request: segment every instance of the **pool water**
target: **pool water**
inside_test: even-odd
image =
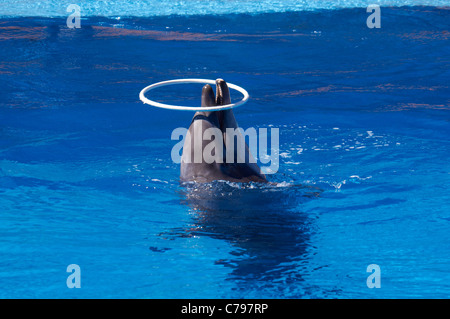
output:
[[[368,29],[366,7],[350,8],[245,11],[234,11],[231,3],[225,12],[205,11],[202,16],[175,12],[142,16],[111,13],[82,16],[81,29],[67,29],[65,14],[23,14],[23,7],[0,15],[0,167],[0,298],[448,298],[450,294],[450,87],[450,11],[448,7],[422,6],[381,7],[381,29]],[[139,90],[152,83],[177,78],[221,78],[245,88],[252,98],[234,113],[241,127],[279,128],[279,171],[269,176],[270,185],[223,183],[179,185],[179,165],[171,161],[171,132],[176,128],[189,126],[193,113],[157,109],[139,102]],[[201,85],[165,87],[151,95],[165,103],[195,105],[200,101]],[[69,289],[66,283],[69,264],[80,265],[81,289]],[[379,265],[381,288],[367,288],[368,265]],[[239,93],[232,92],[233,101],[240,99]]]

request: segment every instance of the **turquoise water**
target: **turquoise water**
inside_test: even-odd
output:
[[[175,15],[189,16],[198,15],[248,14],[283,12],[295,12],[351,8],[365,8],[369,5],[374,4],[384,7],[421,6],[449,7],[449,0],[329,0],[316,0],[312,1],[302,0],[214,0],[205,1],[201,0],[142,0],[138,1],[126,0],[80,0],[73,3],[80,6],[81,16],[124,17],[153,17]],[[0,0],[0,16],[9,17],[23,16],[28,17],[68,17],[67,8],[71,2],[65,3],[54,0],[41,1],[19,0],[12,3],[8,0]]]
[[[450,204],[450,141],[450,73],[449,10],[436,1],[428,6],[382,7],[382,28],[369,30],[366,25],[367,14],[363,2],[355,8],[347,2],[330,10],[301,7],[299,2],[287,1],[286,10],[267,1],[252,12],[252,1],[225,1],[222,10],[213,5],[202,15],[193,15],[201,2],[172,6],[168,13],[138,14],[135,6],[125,2],[118,8],[88,7],[79,29],[67,29],[64,9],[49,1],[37,14],[26,14],[25,1],[11,6],[1,4],[0,17],[0,164],[0,298],[448,298],[450,294]],[[277,127],[280,131],[280,166],[277,173],[267,178],[276,185],[266,186],[223,183],[184,186],[179,184],[179,165],[171,161],[170,152],[176,141],[170,139],[173,128],[189,126],[192,114],[151,108],[138,100],[139,90],[152,83],[175,78],[220,78],[243,87],[251,94],[250,102],[234,111],[241,127]],[[154,97],[167,103],[194,105],[199,102],[201,85],[172,86],[156,91]],[[81,270],[81,289],[67,289],[67,265],[78,264]],[[368,265],[377,263],[381,270],[381,288],[367,288]],[[154,1],[140,4],[156,7]]]

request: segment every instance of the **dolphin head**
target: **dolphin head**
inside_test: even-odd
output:
[[[183,156],[186,160],[182,160],[180,172],[181,180],[188,181],[192,180],[197,181],[228,180],[243,182],[253,181],[260,182],[267,182],[264,175],[260,173],[260,169],[255,162],[250,162],[251,155],[248,146],[244,141],[243,147],[245,162],[238,162],[237,158],[239,143],[228,144],[228,139],[235,139],[238,126],[232,109],[220,111],[202,111],[196,112],[190,126],[183,149]],[[231,104],[230,92],[227,84],[222,78],[215,81],[216,87],[216,94],[214,94],[213,88],[209,85],[205,85],[202,89],[201,102],[201,106],[206,108],[216,106]],[[214,134],[214,140],[222,141],[222,146],[216,146],[224,149],[218,156],[222,156],[222,160],[210,162],[209,161],[195,162],[195,150],[200,150],[201,155],[210,144],[210,140],[203,140],[203,133],[210,128],[218,128],[222,134],[221,138]],[[195,143],[195,137],[202,141]],[[199,130],[200,135],[197,135],[196,130]],[[227,159],[233,158],[233,161],[227,161]],[[186,159],[194,159],[193,162]],[[227,129],[233,129],[231,132]],[[196,145],[201,148],[197,149]],[[219,149],[215,147],[215,151]]]

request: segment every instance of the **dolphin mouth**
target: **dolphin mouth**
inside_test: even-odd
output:
[[[208,84],[203,87],[202,92],[202,101],[201,106],[204,107],[222,106],[223,105],[231,104],[229,89],[226,83],[223,79],[218,78],[215,82],[216,83],[215,94],[212,87]],[[206,119],[213,124],[218,128],[224,133],[225,133],[229,121],[227,119],[231,114],[232,110],[214,111],[210,112],[206,111],[196,113],[195,119],[201,118]]]
[[[216,80],[216,105],[224,105],[231,104],[231,101],[229,89],[227,83],[223,79],[219,78],[217,79]]]
[[[225,82],[225,84],[226,86],[226,82],[224,80],[220,79],[216,79],[216,105],[225,105],[224,102],[224,96],[222,87]]]
[[[216,106],[231,104],[231,101],[229,89],[226,82],[223,79],[220,78],[216,79]],[[226,126],[228,125],[226,119],[227,115],[229,117],[232,112],[231,110],[226,110],[224,111],[219,111],[217,115],[218,120],[219,124],[219,127],[224,134],[227,127]]]

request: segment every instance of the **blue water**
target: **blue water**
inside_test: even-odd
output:
[[[81,29],[67,29],[64,14],[24,14],[22,7],[1,7],[0,31],[0,298],[448,298],[450,294],[450,138],[450,10],[446,7],[382,7],[380,30],[366,28],[366,8],[353,8],[272,10],[234,14],[233,0],[226,11],[174,15],[102,14],[82,18]],[[139,102],[139,90],[152,83],[175,78],[220,78],[243,87],[251,94],[250,102],[234,111],[241,128],[278,127],[280,131],[280,167],[277,173],[267,178],[276,185],[265,186],[218,183],[185,187],[179,183],[179,165],[172,162],[170,152],[176,141],[169,139],[174,128],[188,126],[193,113],[156,109]],[[154,92],[155,96],[166,103],[197,105],[202,85],[171,86]],[[81,289],[67,289],[68,264],[78,264],[81,269]],[[368,289],[366,282],[370,263],[381,268],[381,288]]]

